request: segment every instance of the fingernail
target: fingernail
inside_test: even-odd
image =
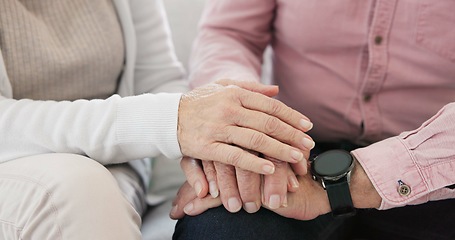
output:
[[[176,205],[172,207],[170,214],[170,216],[174,216],[175,215],[178,208],[178,205]]]
[[[219,194],[219,189],[218,191],[217,185],[215,181],[210,181],[209,184],[210,196],[211,194],[212,198],[217,198]]]
[[[202,192],[202,184],[198,181],[197,181],[194,186],[197,196],[200,197],[200,193]]]
[[[232,212],[236,212],[240,210],[242,206],[241,206],[240,202],[237,198],[233,197],[228,199],[228,203],[229,211]]]
[[[272,209],[278,209],[280,206],[281,205],[280,200],[280,196],[278,195],[271,195],[269,199],[269,208]]]
[[[245,203],[244,206],[244,210],[249,213],[255,213],[258,209],[258,207],[256,203],[254,202],[247,202],[249,203]]]
[[[274,165],[270,166],[272,165],[264,165],[263,168],[263,170],[265,173],[272,174],[274,173],[275,169]]]
[[[313,149],[315,145],[315,142],[307,138],[304,138],[303,141],[303,146],[308,149]]]
[[[302,152],[295,150],[291,150],[291,156],[294,160],[298,162],[302,161],[304,156]]]
[[[194,207],[193,203],[189,202],[191,203],[189,203],[184,207],[184,211],[186,214],[190,214],[192,211]]]
[[[313,127],[313,123],[305,119],[301,119],[300,121],[300,125],[305,129],[308,131],[312,129]]]
[[[292,188],[299,188],[299,183],[295,176],[291,176],[290,175],[289,180],[291,184]]]
[[[287,201],[287,197],[285,194],[284,199],[282,205],[282,207],[287,207],[288,205]]]

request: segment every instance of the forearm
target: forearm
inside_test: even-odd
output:
[[[86,155],[104,164],[109,164],[144,158],[156,155],[161,152],[171,158],[177,158],[181,156],[176,136],[177,112],[180,94],[164,94],[156,95],[148,94],[132,97],[122,98],[117,95],[105,100],[80,100],[72,102],[66,101],[59,102],[53,101],[9,100],[0,100],[0,109],[2,113],[0,117],[0,162],[11,160],[26,156],[53,152],[82,154]]]

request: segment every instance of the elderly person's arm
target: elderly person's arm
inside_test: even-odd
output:
[[[417,129],[403,133],[398,136],[381,141],[370,146],[352,151],[351,153],[355,158],[354,170],[352,172],[350,187],[354,208],[376,208],[381,210],[410,205],[421,204],[431,201],[455,198],[455,192],[452,187],[455,182],[453,167],[455,163],[455,151],[452,147],[455,143],[455,102],[447,105]],[[296,192],[288,194],[288,207],[272,210],[284,216],[304,220],[312,219],[320,215],[331,211],[326,192],[319,183],[313,180],[310,175],[299,177],[300,187]],[[196,215],[221,204],[221,200],[208,197],[201,199],[196,197],[189,184],[184,184],[174,202],[174,208],[171,214],[172,218],[182,218],[185,213],[189,215]],[[398,191],[404,183],[409,191]]]

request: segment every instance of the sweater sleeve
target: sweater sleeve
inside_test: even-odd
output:
[[[387,209],[407,205],[420,204],[425,202],[451,198],[455,198],[455,191],[447,187],[455,184],[455,103],[450,103],[443,108],[435,115],[424,123],[416,130],[404,132],[399,135],[374,144],[365,148],[357,149],[352,152],[364,169],[382,199],[381,209]],[[405,194],[398,192],[399,187],[404,184],[410,187],[410,192]]]
[[[272,0],[208,0],[201,20],[198,37],[195,41],[190,62],[191,75],[189,75],[191,87],[199,86],[220,79],[226,79],[256,81],[260,81],[260,69],[262,61],[262,55],[271,38],[273,20],[276,1]]]
[[[26,156],[52,152],[83,154],[103,164],[109,164],[155,156],[162,153],[170,159],[180,158],[181,154],[176,133],[178,107],[181,94],[160,93],[162,94],[145,94],[137,96],[120,98],[122,97],[115,95],[105,100],[79,100],[72,102],[38,101],[26,100],[0,99],[0,163]]]

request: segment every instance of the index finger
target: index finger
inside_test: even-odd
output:
[[[251,92],[247,90],[243,90],[239,97],[241,103],[244,107],[249,109],[263,112],[276,117],[294,127],[295,128],[305,132],[311,129],[313,125],[308,117],[289,107],[280,101],[273,98],[268,97],[259,93]]]

